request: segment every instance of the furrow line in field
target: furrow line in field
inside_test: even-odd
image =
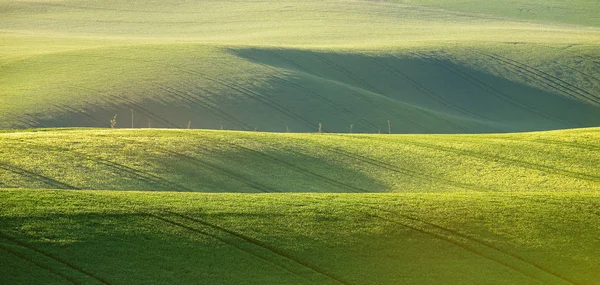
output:
[[[67,266],[72,269],[97,281],[103,284],[110,285],[110,283],[104,279],[93,274],[87,271],[82,268],[54,255],[41,250],[34,247],[26,243],[15,238],[0,232],[0,237],[26,248],[27,248],[43,255],[58,262]]]
[[[181,159],[189,162],[195,165],[203,167],[217,173],[223,174],[232,178],[262,192],[281,192],[273,188],[252,180],[251,179],[233,171],[193,157],[185,154],[180,153],[165,149],[160,148],[160,150],[164,152],[172,155]]]
[[[446,185],[452,185],[461,188],[469,190],[473,190],[477,191],[486,190],[485,188],[479,186],[457,182],[434,176],[422,174],[416,171],[390,164],[385,162],[372,159],[371,158],[332,147],[326,147],[331,151],[340,155],[356,160],[378,167],[392,171],[396,173],[409,176],[415,178],[424,178],[435,182],[442,183]]]
[[[372,127],[377,128],[373,123],[363,117],[358,115],[345,107],[340,106],[331,100],[322,95],[317,92],[304,87],[289,80],[281,77],[275,74],[274,77],[282,81],[286,82],[292,86],[293,86],[299,90],[303,91],[308,94],[312,94],[326,102],[329,105],[334,108],[337,108],[351,117],[353,117],[364,124]]]
[[[504,63],[512,67],[516,71],[522,74],[526,75],[528,74],[543,80],[549,86],[560,92],[568,95],[572,98],[577,99],[583,98],[596,104],[600,104],[600,98],[585,90],[571,84],[559,78],[533,67],[521,62],[504,57],[499,55],[486,52],[477,49],[476,52],[500,62]]]
[[[574,284],[577,283],[555,272],[551,271],[521,257],[484,241],[475,238],[461,233],[417,218],[395,212],[367,203],[361,203],[364,205],[376,211],[385,212],[392,215],[421,225],[418,229],[423,232],[426,232],[439,238],[452,243],[484,257],[504,265],[512,269],[520,272],[532,278],[538,279],[538,278],[527,273],[515,266],[499,260],[496,257],[497,253],[507,256],[515,260],[519,263],[523,263],[544,273],[559,279],[567,283]],[[468,247],[469,242],[492,250],[495,254],[490,253],[486,254],[478,250]],[[462,243],[447,236],[463,239]],[[406,225],[406,223],[396,221],[402,224]],[[409,226],[413,228],[417,228],[417,226]]]
[[[179,91],[172,87],[166,85],[162,85],[158,84],[159,88],[175,96],[185,100],[199,107],[203,108],[224,119],[234,124],[241,126],[242,130],[251,130],[252,128],[235,117],[222,109],[214,106],[204,100],[198,96],[192,96],[195,95],[188,91]],[[210,94],[215,94],[208,91],[201,88],[199,88],[203,91]],[[198,89],[198,87],[194,87],[194,89]]]
[[[352,89],[349,85],[341,82],[333,81],[341,86],[352,94],[377,107],[387,113],[411,124],[422,130],[427,131],[431,131],[426,128],[410,119],[406,116],[398,112],[390,106],[383,104],[379,103],[365,95]],[[292,60],[280,55],[277,56],[301,68],[298,68],[305,71],[302,71],[311,76],[317,76],[308,71],[298,63]],[[390,98],[384,95],[385,94],[374,93],[379,95],[389,99]],[[373,92],[361,88],[359,89],[364,90],[367,92]],[[377,125],[373,127],[378,128]]]
[[[130,108],[134,109],[134,113],[136,111],[146,115],[147,116],[151,118],[155,118],[157,121],[161,121],[166,124],[174,128],[180,128],[177,125],[162,117],[143,107],[139,104],[134,102],[134,101],[123,96],[120,96],[109,94],[104,95],[106,96],[113,99],[118,101],[119,100],[123,101],[127,104],[130,105]],[[114,102],[113,101],[113,106],[118,107],[118,105],[114,104]]]
[[[355,81],[361,84],[361,85],[370,89],[376,93],[384,95],[386,94],[375,87],[363,80],[347,69],[337,64],[332,61],[327,59],[323,56],[318,54],[317,52],[311,52],[312,55],[345,75]]]
[[[148,216],[159,220],[174,226],[199,234],[212,238],[220,242],[261,260],[269,264],[274,267],[284,270],[302,279],[306,279],[306,277],[293,270],[287,268],[280,263],[277,263],[273,260],[252,251],[239,245],[234,242],[214,234],[179,222],[153,213],[147,213]],[[230,233],[221,229],[210,226],[206,223],[197,221],[182,215],[170,212],[166,212],[172,215],[179,216],[180,218],[195,222],[207,227],[221,231],[233,236],[244,241],[246,243],[274,253],[280,258],[284,258],[287,260],[293,260],[270,250],[267,248],[236,235]]]
[[[492,262],[502,265],[502,266],[524,275],[535,280],[542,281],[538,277],[523,271],[519,268],[496,258],[491,257],[460,242],[433,231],[423,229],[405,222],[402,222],[383,217],[378,215],[370,213],[366,215],[394,224],[405,227],[412,230],[433,238],[444,241],[457,247],[461,249],[472,253],[480,257]]]
[[[78,110],[72,107],[65,105],[52,104],[52,106],[53,106],[59,110],[62,110],[76,114],[82,115],[92,122],[94,124],[99,127],[109,127],[108,123],[104,122],[102,122],[89,114],[80,110]]]
[[[287,62],[293,66],[294,66],[302,72],[309,74],[313,74],[310,71],[303,66],[292,60],[284,56],[279,54],[274,51],[268,49],[264,49],[263,51],[272,55],[286,62]]]
[[[75,151],[71,149],[46,145],[41,145],[32,143],[28,143],[25,145],[27,149],[39,148],[38,149],[46,151],[50,150],[58,153],[65,152],[75,153],[76,155],[104,166],[108,168],[116,170],[115,174],[123,175],[123,172],[140,181],[153,185],[161,187],[163,189],[174,189],[183,190],[191,192],[195,191],[175,182],[170,181],[155,175],[121,164],[98,157]]]
[[[374,57],[371,57],[372,60],[380,65],[397,76],[402,78],[406,82],[407,82],[412,86],[423,94],[434,100],[447,107],[455,110],[465,115],[474,117],[485,120],[489,120],[491,119],[474,113],[466,109],[452,103],[445,99],[414,79],[407,74]]]
[[[294,257],[265,243],[253,238],[223,227],[200,219],[187,216],[182,214],[168,211],[167,213],[178,216],[189,221],[197,223],[214,229],[243,240],[248,243],[261,248],[265,249],[273,254],[283,258],[303,267],[311,271],[319,274],[337,283],[344,284],[350,284],[338,277],[315,266]]]
[[[560,67],[564,67],[570,70],[581,74],[589,78],[589,79],[593,79],[595,81],[600,83],[600,78],[597,77],[586,72],[580,70],[576,68],[567,65],[563,65]]]
[[[315,129],[317,125],[313,123],[289,109],[267,97],[247,88],[232,82],[230,82],[209,76],[205,74],[192,69],[186,68],[172,64],[164,63],[156,61],[139,59],[102,56],[94,56],[97,58],[103,58],[115,60],[125,60],[149,63],[174,68],[188,74],[200,77],[226,87],[239,93],[245,95],[262,103],[290,118],[299,122],[304,125],[310,130]],[[179,127],[167,121],[162,117],[154,115],[157,119],[165,121],[168,125],[172,125],[175,129]],[[118,99],[127,100],[126,98],[113,95],[109,95]],[[129,104],[135,104],[131,100]],[[150,115],[152,113],[146,110]],[[109,100],[108,103],[112,103]]]
[[[177,68],[192,75],[199,76],[205,79],[226,87],[239,93],[245,95],[274,109],[275,110],[307,127],[310,130],[314,129],[317,125],[313,123],[290,109],[259,93],[237,84],[209,76],[205,74],[195,71],[178,67]]]
[[[232,142],[226,142],[235,147],[246,151],[251,153],[256,156],[272,161],[278,164],[310,177],[315,178],[322,181],[326,183],[340,188],[345,190],[350,189],[354,190],[353,192],[361,193],[370,191],[351,185],[340,182],[322,175],[303,168],[293,164],[269,155],[263,152],[258,151],[236,144]]]
[[[71,277],[65,274],[56,271],[49,266],[46,265],[42,263],[38,262],[31,258],[14,250],[12,250],[4,246],[0,245],[0,250],[2,250],[24,261],[32,264],[57,276],[63,279],[72,284],[73,284],[77,285],[78,283]]]
[[[476,78],[461,70],[446,63],[435,56],[429,56],[414,52],[413,53],[414,55],[428,61],[433,62],[439,66],[440,66],[449,72],[454,74],[494,97],[526,112],[532,112],[542,117],[562,124],[566,126],[575,125],[572,123],[564,120],[538,109],[531,105],[525,104],[521,102],[509,95],[486,83],[481,80]]]
[[[123,96],[119,96],[112,94],[104,92],[83,86],[70,86],[71,88],[94,93],[105,98],[105,103],[109,104],[118,109],[124,107],[115,102],[122,102],[130,108],[143,114],[158,121],[162,122],[175,128],[179,127],[166,119],[150,111],[138,104],[134,102],[134,101]],[[107,100],[107,98],[110,99],[112,100]]]
[[[273,77],[290,85],[303,92],[303,94],[311,94],[324,101],[334,109],[338,109],[350,116],[355,118],[362,122],[363,124],[371,126],[377,128],[375,125],[363,117],[358,115],[344,107],[339,106],[339,105],[321,94],[308,88],[302,86],[288,79],[281,76],[277,75],[281,71],[273,66],[263,63],[258,60],[254,60],[253,62],[270,70],[274,71]]]
[[[34,172],[23,169],[14,165],[10,165],[4,162],[0,162],[0,168],[13,173],[35,180],[39,181],[52,187],[55,187],[61,189],[66,189],[75,190],[79,188],[73,186],[45,176],[39,174]]]
[[[463,150],[424,143],[412,141],[403,141],[403,143],[423,148],[427,148],[449,153],[468,156],[487,161],[497,161],[511,165],[516,165],[521,167],[544,172],[558,174],[563,176],[595,182],[600,182],[600,177],[583,173],[574,172],[549,166],[503,157],[495,155],[490,155],[473,151]]]

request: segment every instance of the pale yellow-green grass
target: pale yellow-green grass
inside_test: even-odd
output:
[[[374,133],[387,129],[387,119],[395,123],[394,133],[461,133],[526,131],[596,126],[600,124],[599,112],[598,47],[600,37],[594,5],[584,1],[534,3],[522,2],[489,6],[464,2],[301,1],[209,1],[191,2],[174,0],[169,2],[57,1],[2,1],[0,63],[1,67],[0,127],[106,126],[115,113],[120,115],[119,126],[132,125],[124,122],[133,107],[137,126],[185,127],[190,120],[193,128],[229,129],[279,131],[290,129],[305,132],[314,131],[320,121],[328,131],[347,132],[352,124],[354,132]],[[530,10],[533,5],[535,13],[515,12],[523,7]],[[542,17],[539,9],[548,9]]]
[[[445,192],[484,191],[490,192],[533,191],[594,191],[600,189],[600,160],[599,129],[592,128],[575,130],[517,134],[489,135],[373,135],[283,134],[246,132],[183,130],[53,130],[0,133],[0,186],[18,188],[196,191],[203,192]]]

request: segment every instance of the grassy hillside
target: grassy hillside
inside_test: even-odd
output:
[[[135,127],[183,128],[189,124],[194,128],[247,130],[313,132],[321,122],[327,132],[350,132],[373,133],[387,130],[387,120],[392,121],[394,133],[462,133],[509,132],[600,126],[600,31],[598,27],[599,6],[589,1],[520,1],[490,5],[472,1],[278,1],[264,2],[242,1],[54,1],[0,1],[1,20],[0,25],[0,128],[53,127],[85,126],[106,127],[113,116],[118,113],[117,127],[131,126],[131,108]]]
[[[0,133],[0,188],[20,188],[192,191],[210,192],[376,192],[553,191],[600,191],[600,128],[586,129],[518,134],[485,135],[345,135],[205,131],[195,130],[51,130]]]
[[[600,196],[596,193],[535,193],[403,194],[372,194],[358,195],[336,194],[223,194],[78,191],[0,190],[0,283],[77,284],[155,284],[174,283],[283,284],[401,284],[596,284],[600,278],[597,260],[600,256],[598,244]]]

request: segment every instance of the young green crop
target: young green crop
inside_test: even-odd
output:
[[[0,187],[68,189],[146,190],[217,192],[391,192],[534,191],[591,191],[600,189],[599,128],[531,133],[483,135],[371,135],[307,134],[187,130],[71,129],[0,133]]]
[[[263,4],[241,1],[206,1],[186,2],[171,0],[165,2],[143,1],[116,3],[112,1],[70,1],[56,2],[0,1],[0,10],[5,11],[0,25],[0,90],[0,128],[55,127],[107,127],[116,113],[121,119],[116,127],[131,126],[126,120],[132,107],[136,113],[134,125],[183,129],[190,120],[196,128],[248,130],[281,131],[314,132],[320,121],[327,132],[347,132],[351,123],[355,133],[373,133],[387,129],[387,120],[393,122],[393,133],[454,133],[511,132],[600,126],[600,85],[597,63],[600,34],[597,25],[598,6],[582,0],[533,4],[536,16],[522,22],[525,12],[516,14],[515,9],[531,10],[532,4],[524,1],[504,5],[470,1],[453,2],[409,1],[398,2],[368,1],[272,1]],[[539,9],[548,11],[540,16]]]
[[[597,245],[600,198],[596,193],[571,192],[553,193],[363,194],[219,194],[92,191],[0,190],[0,282],[13,284],[63,282],[94,284],[234,283],[255,284],[389,284],[458,283],[531,284],[591,284],[600,278],[597,261],[600,256]]]

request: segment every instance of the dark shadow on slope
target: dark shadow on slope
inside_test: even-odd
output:
[[[330,105],[330,109],[340,118],[330,117],[326,124],[335,130],[348,129],[344,121],[367,127],[369,123],[376,124],[387,131],[385,119],[377,116],[384,112],[394,122],[402,122],[401,114],[407,114],[404,103],[422,108],[411,110],[416,113],[407,116],[421,124],[412,129],[406,127],[394,128],[392,132],[407,132],[420,131],[430,133],[456,132],[461,130],[443,121],[447,120],[464,128],[466,132],[527,131],[596,126],[600,123],[600,108],[553,93],[538,89],[453,63],[432,53],[426,54],[413,53],[382,56],[370,56],[361,54],[275,49],[236,49],[231,52],[257,63],[289,71],[288,80],[294,83],[284,84],[283,79],[275,78],[272,84],[277,86],[291,96],[321,97],[321,106]],[[438,118],[422,110],[434,110]]]
[[[69,86],[70,90],[92,98],[101,98],[93,103],[79,102],[79,105],[54,102],[44,114],[12,114],[20,123],[16,127],[109,127],[109,121],[117,113],[117,128],[128,128],[132,126],[131,110],[133,110],[133,128],[196,128],[280,132],[318,132],[320,123],[322,132],[357,133],[468,133],[509,132],[545,130],[595,126],[600,125],[600,108],[595,106],[453,63],[439,54],[433,52],[379,55],[333,52],[316,52],[304,50],[246,48],[228,50],[246,64],[244,68],[228,71],[240,74],[239,78],[246,78],[244,83],[230,78],[219,78],[207,73],[204,65],[179,66],[149,59],[122,61],[126,70],[128,62],[165,72],[169,77],[149,77],[131,86],[117,86],[103,91],[86,86]],[[264,72],[260,77],[252,72]],[[210,59],[220,64],[219,59]],[[254,70],[246,70],[250,65]]]
[[[345,164],[332,162],[306,153],[275,150],[255,150],[230,142],[209,142],[205,139],[187,140],[186,145],[179,148],[162,146],[160,139],[155,143],[151,141],[140,142],[125,138],[115,137],[96,146],[75,146],[68,148],[42,144],[28,143],[13,147],[14,151],[24,153],[19,159],[27,160],[31,157],[41,157],[38,163],[24,166],[16,162],[0,165],[0,180],[4,181],[6,188],[66,189],[135,190],[192,192],[265,193],[294,192],[337,193],[387,192],[388,188],[380,182]],[[60,160],[60,164],[51,163]],[[9,162],[10,156],[4,158]],[[140,132],[141,137],[147,136]]]

